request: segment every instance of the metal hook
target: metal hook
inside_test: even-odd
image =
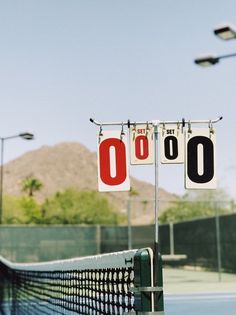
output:
[[[123,136],[125,135],[124,128],[124,124],[122,121],[121,127],[122,125],[121,129],[120,140],[122,141]]]
[[[150,131],[149,122],[147,120],[146,125],[146,138],[148,135],[148,131]]]
[[[163,124],[162,129],[162,136],[164,136],[165,130],[166,129],[165,126],[165,122],[163,122],[162,126]]]
[[[177,137],[179,134],[180,126],[180,122],[178,120],[177,125]]]
[[[135,140],[136,126],[136,122],[134,122],[132,130],[133,134],[133,140]]]
[[[103,135],[102,128],[102,124],[100,124],[99,137],[99,144],[101,140],[101,138]]]
[[[185,126],[185,118],[182,118],[182,134]]]
[[[188,133],[192,134],[190,133],[192,133],[191,127],[191,123],[189,119],[188,124]]]
[[[210,120],[209,123],[208,127],[209,126],[210,135],[213,134],[214,134],[215,130],[214,132],[212,120]]]
[[[100,124],[100,128],[99,135],[102,136],[103,136],[102,129],[102,124]]]
[[[129,130],[130,128],[131,123],[130,125],[130,119],[128,119],[127,124]]]

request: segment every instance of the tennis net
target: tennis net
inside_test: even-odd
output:
[[[42,263],[23,264],[19,263],[12,263],[0,256],[0,314],[22,315],[83,314],[95,315],[100,314],[114,315],[135,313],[136,309],[140,309],[141,301],[141,297],[134,294],[131,289],[132,287],[142,285],[140,281],[143,272],[151,286],[151,270],[147,271],[146,265],[150,270],[151,263],[145,259],[143,267],[142,258],[146,255],[150,256],[151,249],[144,249],[140,250],[132,250],[108,254]]]

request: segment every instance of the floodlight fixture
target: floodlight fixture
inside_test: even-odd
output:
[[[194,61],[194,63],[202,67],[206,67],[214,65],[218,63],[219,61],[219,57],[216,57],[208,55],[209,56],[205,56],[197,58]]]
[[[214,28],[214,34],[218,37],[223,40],[228,40],[235,39],[236,37],[236,28],[234,26],[230,25],[223,25],[219,27],[218,26],[215,30]]]
[[[20,137],[26,140],[33,140],[34,139],[34,135],[33,134],[28,132],[23,132],[25,133],[20,133],[19,136]]]
[[[219,56],[206,56],[194,59],[194,63],[200,66],[205,67],[211,66],[217,64],[222,59],[234,57],[236,57],[236,53],[230,53],[232,54],[228,54]]]

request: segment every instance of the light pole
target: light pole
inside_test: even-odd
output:
[[[1,143],[1,158],[0,177],[0,224],[2,224],[2,220],[3,204],[3,177],[4,159],[4,141],[7,140],[20,137],[21,138],[27,140],[32,140],[34,139],[34,135],[33,134],[28,132],[23,132],[25,133],[19,133],[21,134],[5,137],[0,137]]]
[[[232,57],[236,57],[236,53],[231,53],[229,54],[221,55],[217,56],[211,55],[206,55],[195,59],[194,62],[196,64],[202,67],[206,67],[214,65],[218,63],[222,59],[230,58]],[[223,25],[219,27],[218,27],[213,30],[214,34],[219,38],[223,40],[227,40],[236,39],[236,28],[230,25]]]

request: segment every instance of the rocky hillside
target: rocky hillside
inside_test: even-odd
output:
[[[28,176],[33,176],[37,178],[43,183],[43,187],[41,191],[37,193],[36,197],[39,201],[43,201],[46,197],[50,197],[58,191],[62,191],[69,187],[72,187],[78,190],[88,189],[97,190],[97,164],[96,153],[90,151],[84,146],[76,142],[72,143],[68,142],[51,146],[44,146],[37,150],[31,151],[8,163],[4,167],[4,192],[9,194],[16,195],[22,194],[21,189],[21,183],[24,178]],[[131,183],[133,189],[138,192],[137,196],[133,197],[131,202],[132,218],[133,224],[145,224],[153,222],[154,218],[153,211],[154,186],[148,183],[132,178]],[[119,212],[126,212],[129,192],[116,192],[114,193],[102,193],[109,199]],[[160,199],[165,200],[160,206],[160,211],[167,207],[169,202],[176,200],[176,196],[160,189]]]

